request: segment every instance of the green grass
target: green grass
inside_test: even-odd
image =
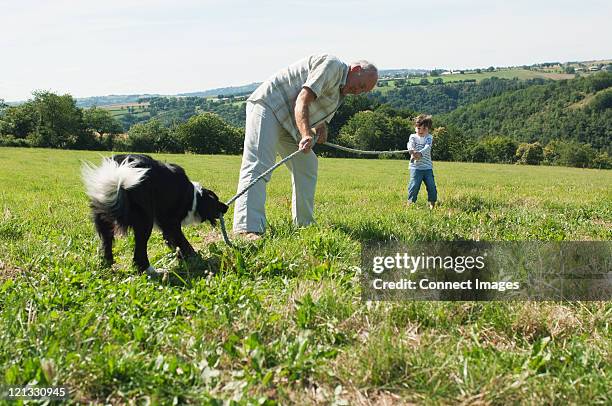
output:
[[[131,268],[132,237],[117,240],[115,251],[118,263],[111,269],[102,267],[97,255],[98,241],[89,218],[88,205],[79,177],[80,160],[99,162],[100,152],[0,148],[0,384],[70,385],[74,403],[206,403],[233,399],[243,403],[391,403],[400,397],[406,402],[433,404],[610,404],[611,303],[445,302],[362,303],[356,269],[360,258],[360,243],[366,239],[415,241],[469,239],[494,240],[612,240],[612,172],[583,169],[437,162],[435,168],[441,206],[430,213],[422,197],[416,207],[405,208],[407,163],[399,160],[320,159],[316,207],[317,226],[297,228],[290,224],[291,180],[285,167],[276,171],[268,187],[269,230],[264,239],[254,243],[239,242],[235,251],[222,244],[208,224],[184,230],[202,257],[187,264],[179,263],[155,231],[148,247],[152,264],[172,270],[168,280],[151,280]],[[240,156],[155,155],[185,167],[187,173],[226,200],[235,193]],[[206,277],[205,270],[217,272]]]

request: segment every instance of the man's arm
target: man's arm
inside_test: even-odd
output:
[[[316,95],[312,90],[307,87],[303,87],[297,98],[294,112],[296,124],[301,136],[301,139],[299,143],[299,149],[306,153],[310,152],[311,148],[312,148],[313,134],[311,130],[309,119],[309,105],[316,99]]]

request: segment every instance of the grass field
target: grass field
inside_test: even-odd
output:
[[[100,108],[107,110],[115,119],[119,119],[129,113],[128,107],[131,107],[133,110],[133,114],[137,116],[148,116],[149,114],[148,110],[149,103],[125,103],[127,104],[105,105]]]
[[[132,237],[118,240],[115,250],[118,263],[112,269],[102,268],[97,256],[98,241],[89,218],[88,203],[78,174],[82,159],[99,163],[100,152],[0,148],[0,384],[70,385],[73,402],[181,404],[201,404],[233,399],[241,403],[360,404],[611,404],[612,304],[608,302],[433,302],[369,303],[361,301],[358,274],[361,242],[368,240],[612,240],[612,172],[585,169],[457,163],[434,164],[441,205],[430,213],[422,195],[416,207],[404,206],[408,173],[406,160],[320,159],[316,207],[317,225],[301,229],[290,225],[291,185],[287,169],[279,168],[268,187],[268,234],[256,243],[239,242],[235,251],[218,241],[218,234],[207,225],[186,229],[186,234],[202,257],[187,264],[179,263],[155,231],[148,247],[152,264],[173,271],[167,281],[148,279],[130,267]],[[181,164],[193,180],[198,180],[227,201],[235,192],[240,156],[159,155],[155,157]],[[216,273],[207,277],[205,269]]]

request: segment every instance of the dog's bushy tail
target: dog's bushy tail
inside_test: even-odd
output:
[[[83,165],[81,169],[83,181],[85,185],[87,194],[91,200],[91,206],[94,214],[100,213],[117,222],[121,229],[127,228],[127,221],[129,210],[129,203],[126,197],[126,190],[137,186],[143,179],[149,168],[138,168],[134,166],[139,162],[132,160],[125,160],[119,163],[111,158],[104,158],[102,164],[98,167],[86,162]]]

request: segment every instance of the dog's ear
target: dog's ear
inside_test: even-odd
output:
[[[201,199],[200,203],[198,203],[198,210],[200,214],[200,218],[204,221],[209,221],[213,226],[216,225],[216,221],[221,215],[226,213],[229,207],[222,202],[220,202],[216,194],[210,190],[202,188]]]

